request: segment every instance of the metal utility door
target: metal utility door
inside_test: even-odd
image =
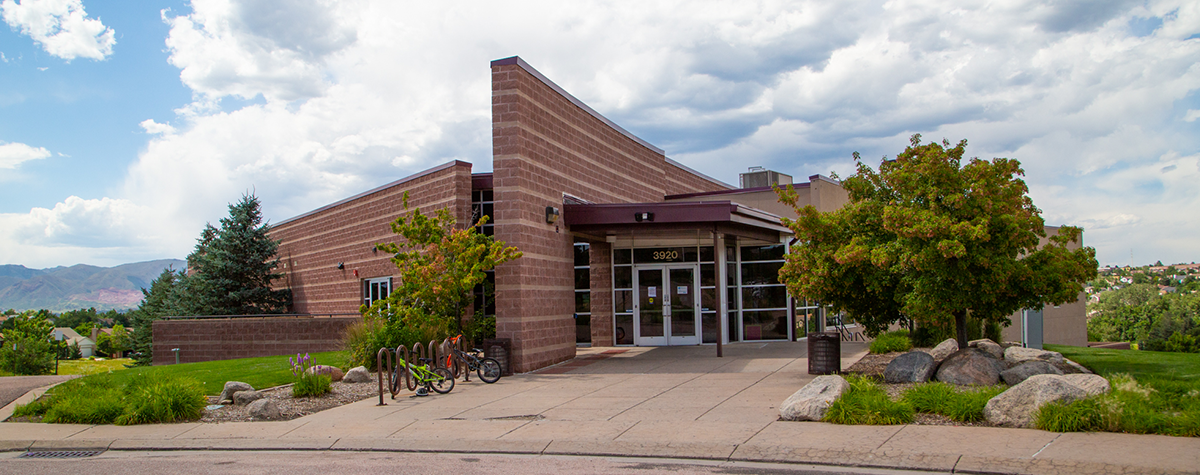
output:
[[[642,346],[694,345],[699,344],[700,329],[698,306],[698,268],[694,265],[675,266],[639,267],[635,269],[635,288],[637,293],[635,311],[637,319],[635,341]]]

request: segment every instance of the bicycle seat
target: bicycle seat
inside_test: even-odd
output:
[[[419,358],[419,362],[420,361],[423,363],[432,363],[433,361],[433,359],[429,358]]]

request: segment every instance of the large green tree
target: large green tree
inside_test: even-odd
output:
[[[884,159],[877,172],[854,154],[858,172],[842,181],[850,200],[842,209],[822,214],[811,206],[797,207],[797,195],[791,187],[780,191],[781,201],[795,208],[798,218],[782,220],[794,232],[800,244],[793,246],[779,275],[792,294],[818,300],[847,313],[873,333],[902,318],[935,325],[954,323],[959,347],[966,347],[966,317],[1009,325],[1009,315],[1022,308],[1042,308],[1047,302],[1055,305],[1076,300],[1085,282],[1096,275],[1095,250],[1087,246],[1069,250],[1068,244],[1080,241],[1081,229],[1064,225],[1052,237],[1047,235],[1042,217],[1030,198],[1019,162],[1011,159],[963,159],[967,141],[921,144],[920,135],[914,135],[909,146],[893,160]]]
[[[178,283],[186,288],[184,305],[189,312],[216,315],[238,315],[284,313],[290,303],[291,293],[289,289],[272,289],[271,282],[284,276],[274,271],[278,263],[277,253],[279,242],[269,236],[269,224],[263,223],[259,200],[253,195],[244,195],[239,202],[229,205],[229,216],[220,220],[220,229],[206,224],[193,253],[188,256],[189,274]]]
[[[180,301],[182,289],[178,283],[187,276],[183,271],[177,271],[169,267],[162,271],[158,277],[152,281],[149,289],[142,289],[143,299],[140,303],[138,308],[131,311],[131,323],[133,327],[130,333],[130,345],[135,363],[139,365],[150,365],[153,360],[153,344],[152,340],[153,322],[167,316],[182,315]]]

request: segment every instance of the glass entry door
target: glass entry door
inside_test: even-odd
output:
[[[647,346],[690,345],[699,344],[698,297],[698,270],[696,265],[676,266],[637,267],[635,271],[635,289],[637,293],[635,312],[637,320],[636,327],[638,333],[635,337],[638,345]]]

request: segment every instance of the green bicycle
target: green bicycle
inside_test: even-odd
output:
[[[402,367],[406,369],[410,376],[423,387],[418,387],[418,395],[423,395],[420,390],[425,389],[425,395],[431,389],[440,394],[449,393],[453,388],[455,383],[453,375],[448,369],[440,367],[429,367],[433,360],[428,358],[419,358],[421,365],[415,365],[398,357],[398,363],[392,374],[393,393],[398,392],[400,381],[398,370]]]

